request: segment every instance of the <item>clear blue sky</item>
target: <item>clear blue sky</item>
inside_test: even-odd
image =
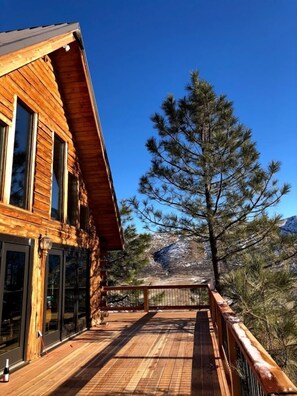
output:
[[[240,121],[252,130],[264,166],[273,159],[282,161],[282,168],[278,179],[292,184],[292,190],[276,211],[286,217],[297,214],[297,17],[297,0],[84,0],[48,0],[0,0],[1,14],[0,31],[65,22],[79,22],[81,27],[114,181],[115,188],[118,199],[130,197],[136,193],[139,178],[150,166],[150,158],[146,151],[145,142],[154,132],[150,119],[152,113],[159,110],[161,103],[170,92],[177,97],[182,96],[191,71],[198,69],[202,78],[212,83],[217,93],[223,93],[234,102],[235,112]]]

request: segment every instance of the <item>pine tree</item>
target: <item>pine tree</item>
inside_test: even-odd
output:
[[[247,326],[293,382],[297,381],[297,306],[296,301],[297,279],[290,270],[290,260],[279,263],[279,251],[275,249],[275,243],[267,240],[267,249],[260,251],[254,250],[248,253],[246,252],[241,258],[241,266],[224,275],[223,280],[225,296],[230,298],[234,310],[242,319]],[[271,260],[278,265],[267,266],[267,263],[271,263]]]
[[[108,285],[125,284],[130,284],[135,285],[139,283],[137,276],[139,272],[147,263],[147,257],[145,253],[150,244],[151,236],[146,233],[137,233],[136,227],[132,220],[132,211],[126,203],[124,199],[121,203],[120,212],[124,235],[125,247],[123,251],[117,251],[109,252],[107,260],[106,271]]]
[[[131,199],[131,203],[143,221],[164,231],[173,232],[190,236],[201,242],[209,243],[216,288],[220,290],[220,263],[226,263],[230,257],[239,252],[260,243],[276,226],[281,219],[277,216],[268,218],[267,209],[278,203],[282,196],[290,190],[287,184],[279,187],[275,176],[280,168],[279,162],[272,161],[265,170],[259,163],[259,153],[251,137],[251,131],[241,124],[233,114],[232,103],[223,95],[216,95],[211,85],[207,82],[199,79],[198,72],[193,72],[191,78],[191,83],[186,87],[187,95],[178,101],[171,95],[162,103],[163,114],[156,113],[151,117],[159,138],[152,137],[147,141],[146,146],[152,157],[150,170],[140,179],[139,192],[147,197],[140,202],[135,198]]]

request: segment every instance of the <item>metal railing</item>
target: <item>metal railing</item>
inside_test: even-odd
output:
[[[262,396],[285,395],[297,395],[297,388],[286,375],[257,340],[249,331],[232,310],[223,298],[215,291],[210,290],[208,285],[170,285],[166,286],[138,286],[106,287],[102,288],[102,302],[100,307],[101,311],[137,311],[185,309],[210,309],[212,320],[216,335],[225,372],[232,396]]]
[[[143,311],[156,310],[185,309],[196,309],[209,308],[209,297],[207,285],[177,285],[175,286],[133,286],[111,287],[104,287],[102,294],[102,301],[101,310],[118,311],[124,310],[126,311],[130,311],[145,310]]]

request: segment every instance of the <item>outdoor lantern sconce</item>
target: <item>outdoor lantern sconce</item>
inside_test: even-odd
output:
[[[41,257],[42,253],[47,253],[52,247],[52,241],[50,237],[46,236],[44,236],[40,235],[39,240],[39,253]]]

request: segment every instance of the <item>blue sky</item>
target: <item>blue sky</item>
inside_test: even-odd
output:
[[[251,129],[264,166],[272,159],[281,161],[282,167],[279,177],[281,182],[289,182],[292,187],[291,193],[285,198],[276,210],[285,217],[297,214],[297,25],[297,0],[103,0],[68,1],[64,0],[38,1],[0,0],[1,14],[0,31],[63,22],[80,22],[93,84],[118,200],[132,196],[137,192],[139,178],[149,168],[150,159],[145,147],[146,140],[155,133],[149,117],[159,109],[162,102],[170,92],[177,97],[182,96],[191,71],[199,70],[201,77],[211,83],[218,94],[224,93],[234,103],[235,113],[241,122]]]

